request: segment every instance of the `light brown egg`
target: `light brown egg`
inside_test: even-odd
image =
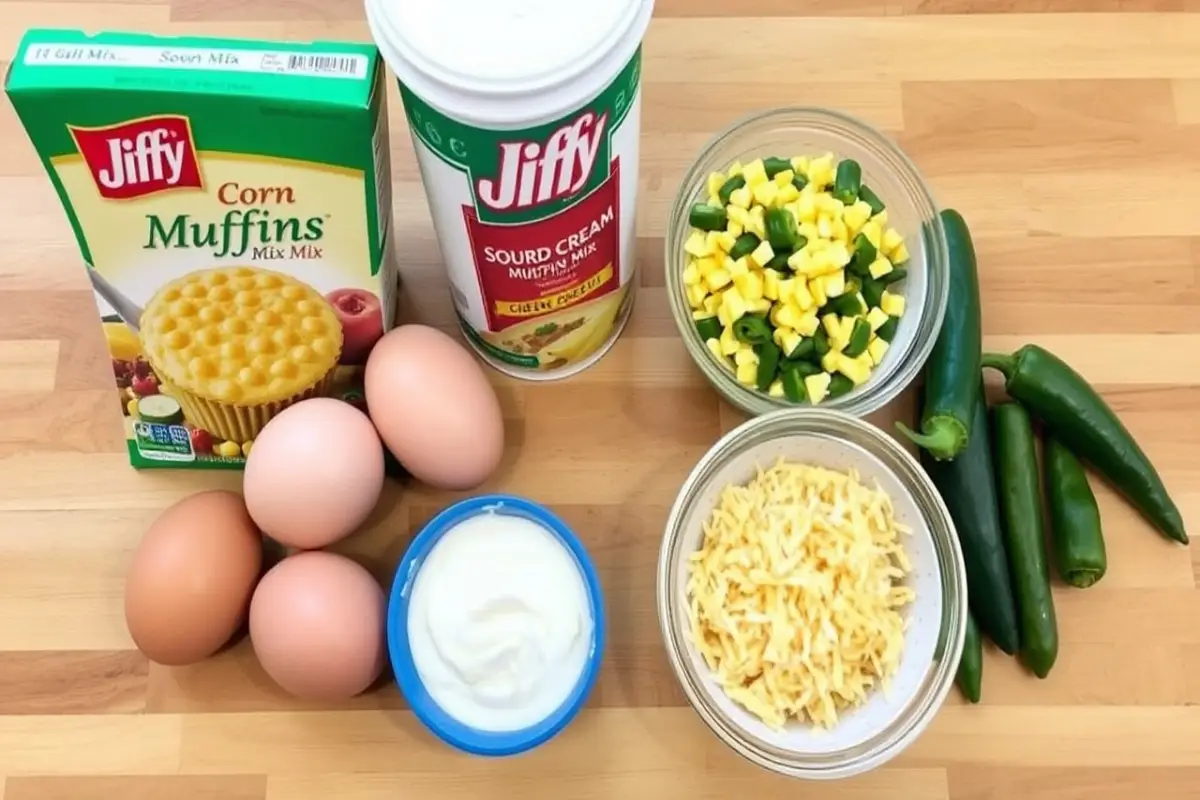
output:
[[[459,490],[473,489],[483,483],[498,466],[504,451],[504,425],[499,401],[480,364],[467,350],[446,334],[426,326],[411,324],[395,328],[376,343],[368,359],[363,382],[369,413],[386,446],[416,479],[436,488]]]
[[[244,466],[243,489],[250,515],[265,534],[285,545],[300,549],[313,549],[327,546],[353,533],[369,517],[381,494],[384,477],[383,446],[370,418],[348,403],[332,398],[314,398],[295,404],[271,419],[258,436]]]
[[[385,601],[382,589],[367,570],[346,557],[323,551],[309,551],[287,557],[266,573],[254,594],[250,614],[250,636],[254,651],[266,673],[288,693],[304,699],[333,700],[350,698],[369,688],[382,672],[385,652]]]
[[[151,525],[137,549],[127,574],[125,597],[126,624],[136,645],[148,658],[163,665],[183,665],[198,662],[219,650],[243,624],[262,563],[262,539],[240,495],[226,491],[206,491],[183,499],[163,512]]]

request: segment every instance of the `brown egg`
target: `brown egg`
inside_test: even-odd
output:
[[[347,699],[364,691],[378,678],[384,665],[385,601],[382,589],[367,570],[346,557],[323,551],[311,551],[289,556],[266,573],[254,594],[250,612],[250,638],[256,655],[267,674],[286,691],[299,698],[323,700]]]
[[[183,499],[163,512],[152,524],[139,545],[127,575],[125,598],[125,620],[136,646],[150,659],[163,665],[183,665],[198,662],[219,650],[243,624],[262,562],[262,539],[239,494],[226,491],[206,491]]]
[[[274,417],[259,434],[244,466],[243,489],[250,515],[264,533],[284,545],[300,549],[313,549],[327,546],[353,533],[369,517],[381,494],[384,477],[383,446],[370,418],[348,403],[332,398],[314,398],[295,404]]]
[[[363,383],[370,416],[388,449],[416,479],[436,488],[455,490],[471,489],[481,484],[496,470],[504,451],[504,426],[499,402],[479,362],[452,338],[434,328],[413,324],[396,327],[377,342],[368,359]]]

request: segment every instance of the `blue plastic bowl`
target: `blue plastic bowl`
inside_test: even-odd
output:
[[[491,494],[456,502],[439,513],[417,534],[399,565],[390,594],[387,619],[387,638],[391,664],[398,686],[417,718],[438,738],[461,751],[480,756],[510,756],[533,749],[555,736],[571,722],[586,701],[600,670],[605,639],[605,616],[602,590],[595,568],[583,545],[562,520],[545,507],[516,495]],[[520,730],[503,732],[483,731],[463,724],[446,713],[428,693],[417,671],[410,652],[407,625],[410,592],[424,559],[443,534],[459,523],[481,513],[503,513],[522,517],[538,523],[558,537],[572,554],[585,579],[593,622],[592,648],[578,682],[569,696],[556,710],[537,724]]]

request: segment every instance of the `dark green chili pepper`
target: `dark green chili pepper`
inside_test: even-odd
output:
[[[689,223],[694,227],[706,231],[723,231],[726,226],[726,212],[725,207],[703,203],[695,203],[689,213]]]
[[[835,180],[832,195],[846,205],[854,204],[857,200],[862,187],[861,180],[861,167],[857,162],[851,159],[844,159],[839,164],[836,171]]]
[[[722,332],[722,327],[719,321],[716,317],[708,317],[694,321],[695,325],[702,340],[707,340],[715,338],[719,338]]]
[[[732,192],[746,185],[746,181],[743,175],[739,174],[730,178],[724,182],[718,191],[718,197],[722,205],[729,205]]]
[[[773,256],[764,266],[764,268],[771,269],[777,272],[791,274],[792,270],[788,264],[788,259],[792,253],[788,252],[781,252]]]
[[[884,286],[890,285],[906,279],[908,273],[907,269],[896,267],[878,279]]]
[[[729,252],[729,257],[735,261],[751,253],[758,247],[761,242],[758,236],[753,233],[747,232],[738,236],[735,241]]]
[[[773,178],[780,172],[793,169],[790,160],[777,157],[769,157],[763,160],[764,170],[768,178]]]
[[[1106,572],[1106,552],[1097,502],[1090,486],[1083,465],[1058,439],[1049,436],[1044,438],[1043,455],[1046,489],[1050,518],[1051,539],[1058,574],[1065,583],[1078,588],[1087,588],[1100,580]]]
[[[1186,544],[1188,539],[1181,515],[1152,463],[1113,411],[1083,377],[1055,355],[1037,345],[1027,344],[1011,355],[984,353],[982,366],[997,369],[1005,376],[1007,394],[1022,403],[1045,424],[1049,432],[1101,475],[1154,525],[1167,538]]]
[[[885,205],[875,193],[864,183],[860,189],[858,195],[859,199],[867,202],[871,209],[872,216],[880,213],[885,209]]]
[[[963,651],[956,676],[956,683],[964,696],[970,703],[978,703],[981,698],[981,686],[983,666],[982,649],[982,640],[974,617],[968,612],[966,624],[966,632]]]
[[[788,210],[781,208],[770,208],[765,213],[765,220],[764,225],[768,241],[775,252],[783,250],[791,251],[795,246],[799,235],[795,217]]]
[[[1019,403],[1005,402],[993,407],[993,426],[1000,504],[1020,624],[1020,659],[1040,678],[1046,677],[1054,665],[1058,649],[1058,634],[1045,549],[1044,529],[1034,434],[1029,414]]]
[[[877,336],[887,342],[891,343],[897,330],[899,322],[899,318],[893,316],[889,316],[888,320],[875,331]]]
[[[781,356],[780,348],[769,339],[756,347],[759,358],[756,379],[756,385],[762,391],[766,391],[774,380],[776,376]]]
[[[781,380],[785,396],[789,401],[796,403],[802,402],[807,399],[807,391],[804,382],[805,375],[798,369],[789,369],[785,367],[782,376]]]
[[[853,358],[862,354],[866,349],[872,333],[870,325],[865,318],[860,317],[855,319],[849,339],[843,351],[843,355]]]
[[[828,397],[833,398],[842,396],[851,391],[854,387],[852,380],[846,376],[840,373],[836,373],[831,376],[830,383],[828,389]]]
[[[735,321],[732,327],[735,338],[742,342],[752,345],[757,345],[772,341],[772,328],[769,322],[759,315],[746,314]]]
[[[812,353],[814,349],[814,344],[811,338],[802,338],[798,344],[789,352],[785,355],[788,360],[799,360],[808,358]]]

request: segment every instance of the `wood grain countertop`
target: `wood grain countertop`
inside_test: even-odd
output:
[[[960,209],[974,228],[981,267],[987,345],[1001,349],[1032,340],[1050,346],[1096,383],[1155,460],[1188,521],[1200,520],[1200,427],[1188,422],[1200,403],[1200,13],[1196,0],[661,0],[646,42],[639,229],[640,293],[632,322],[614,350],[597,365],[569,381],[535,386],[491,375],[504,406],[513,456],[488,488],[522,493],[550,504],[580,531],[600,566],[611,610],[608,661],[588,708],[562,736],[529,757],[497,762],[460,757],[425,734],[392,685],[337,707],[301,705],[272,688],[243,644],[194,669],[159,669],[134,650],[122,619],[122,574],[148,522],[170,502],[201,488],[238,486],[235,475],[139,473],[127,466],[102,337],[70,228],[9,104],[0,103],[0,772],[3,800],[270,800],[707,798],[752,797],[895,800],[1200,797],[1200,549],[1168,545],[1104,489],[1099,493],[1109,549],[1110,574],[1091,591],[1055,591],[1062,642],[1059,664],[1045,682],[1031,678],[1010,659],[987,657],[983,705],[969,708],[954,692],[930,729],[899,759],[873,775],[836,785],[797,784],[758,770],[725,748],[686,705],[666,662],[654,611],[654,567],[664,519],[682,478],[719,435],[742,419],[707,386],[678,339],[664,295],[661,252],[668,205],[686,165],[712,131],[751,108],[796,103],[834,106],[868,119],[895,137],[928,177],[940,202]],[[54,25],[272,37],[368,37],[359,0],[0,0],[0,57],[10,55],[25,27]],[[451,310],[410,142],[394,87],[391,102],[397,230],[403,265],[405,318],[451,328]],[[412,530],[449,499],[444,494],[393,487],[366,532],[343,545],[387,579]],[[912,414],[910,398],[877,417]]]

